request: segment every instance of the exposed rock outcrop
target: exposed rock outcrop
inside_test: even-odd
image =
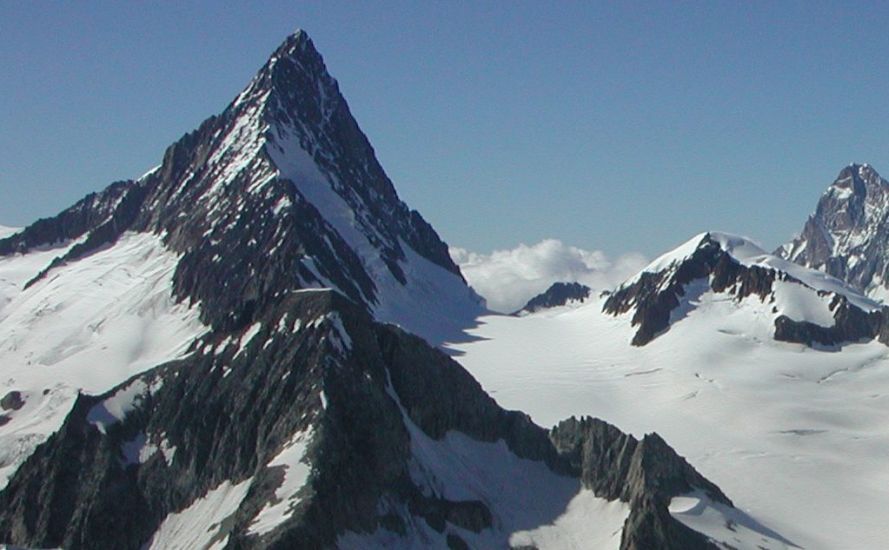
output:
[[[561,422],[552,430],[551,437],[561,455],[567,458],[586,486],[607,499],[618,499],[630,503],[630,515],[626,521],[621,546],[625,550],[637,550],[657,548],[674,549],[715,548],[705,537],[683,525],[670,516],[668,507],[672,498],[698,489],[704,491],[712,500],[731,506],[731,501],[713,484],[704,478],[656,434],[648,434],[640,441],[601,420],[589,418],[578,419],[572,418]]]
[[[529,313],[533,313],[540,310],[563,306],[571,302],[582,302],[589,297],[591,290],[588,286],[575,282],[568,283],[564,282],[556,282],[549,287],[546,291],[532,298],[520,309],[513,313],[513,315],[520,315]]]

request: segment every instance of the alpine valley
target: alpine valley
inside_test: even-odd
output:
[[[0,228],[0,547],[85,549],[360,548],[684,549],[877,548],[889,537],[884,511],[889,507],[889,310],[882,303],[889,287],[889,184],[867,165],[846,167],[824,195],[799,238],[770,254],[745,237],[704,232],[659,258],[617,288],[600,293],[570,281],[555,285],[514,315],[495,315],[467,284],[434,228],[399,199],[308,35],[300,30],[286,39],[233,102],[166,149],[159,165],[138,179],[116,182],[56,215],[21,229]]]

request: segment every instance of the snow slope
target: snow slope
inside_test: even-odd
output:
[[[21,228],[14,228],[0,225],[0,239],[5,238],[18,232]]]
[[[299,432],[293,435],[287,445],[268,463],[266,467],[278,467],[284,469],[284,479],[280,486],[275,490],[274,498],[263,507],[254,519],[247,532],[263,535],[270,532],[287,519],[292,511],[293,506],[299,502],[298,492],[305,484],[311,471],[311,467],[304,459],[307,446],[312,437],[312,432]]]
[[[20,462],[41,442],[60,426],[79,391],[95,394],[103,393],[138,373],[184,354],[188,345],[207,329],[199,320],[197,309],[174,303],[171,293],[171,281],[178,257],[165,249],[157,235],[128,233],[113,246],[73,263],[53,270],[44,278],[25,290],[23,285],[74,243],[22,255],[0,258],[0,397],[12,391],[21,392],[25,405],[17,410],[1,411],[9,420],[0,426],[0,487],[4,486]]]
[[[774,530],[793,544],[808,548],[878,548],[889,534],[884,512],[889,506],[885,458],[889,451],[889,348],[877,343],[846,345],[841,352],[820,351],[772,340],[771,311],[755,295],[741,301],[708,290],[695,296],[682,322],[641,348],[629,345],[633,331],[627,315],[603,315],[601,300],[576,308],[560,308],[522,317],[486,316],[471,334],[478,339],[450,346],[457,358],[505,408],[525,410],[539,424],[549,426],[568,416],[586,414],[604,418],[637,436],[655,430],[707,477],[721,487],[741,510],[757,510],[747,525],[765,526],[753,536],[729,543],[739,548],[755,548],[750,541],[769,538],[768,547],[782,547],[782,540],[768,535]],[[678,502],[674,512],[689,523],[719,516],[720,510],[699,508],[692,519]],[[719,531],[717,523],[710,521],[707,533]]]

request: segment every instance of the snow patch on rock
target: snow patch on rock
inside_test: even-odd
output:
[[[235,513],[248,492],[252,477],[234,485],[228,479],[183,510],[168,515],[153,536],[144,546],[148,550],[190,550],[199,548],[206,550],[221,550],[227,544],[232,524],[226,521]]]

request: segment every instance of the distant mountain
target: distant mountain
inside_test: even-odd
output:
[[[702,295],[711,291],[734,301],[738,306],[756,309],[760,323],[764,321],[773,325],[772,335],[777,340],[829,346],[878,338],[887,342],[886,313],[880,304],[864,296],[841,281],[817,271],[802,267],[767,253],[745,238],[712,232],[698,235],[674,250],[663,255],[613,292],[604,302],[604,311],[612,315],[631,315],[631,324],[638,327],[632,341],[634,345],[644,345],[696,310]]]
[[[446,341],[471,339],[465,332],[485,309],[449,257],[446,245],[426,222],[399,199],[308,35],[298,31],[279,47],[242,93],[224,110],[168,148],[159,166],[139,179],[119,182],[0,241],[0,543],[69,549],[220,548],[518,547],[716,548],[714,542],[675,517],[675,500],[692,498],[716,518],[745,517],[724,494],[653,433],[637,439],[600,420],[570,418],[547,432],[522,413],[503,410],[464,369],[436,347]]]
[[[842,170],[820,199],[814,214],[809,217],[799,237],[779,248],[775,253],[798,264],[823,271],[846,282],[854,288],[873,297],[883,298],[889,295],[889,190],[889,183],[867,164],[851,164]]]
[[[571,302],[582,302],[589,297],[591,290],[588,286],[575,282],[568,283],[564,282],[556,282],[549,287],[546,291],[532,298],[520,309],[513,314],[518,315],[533,313],[540,310],[563,306]]]

